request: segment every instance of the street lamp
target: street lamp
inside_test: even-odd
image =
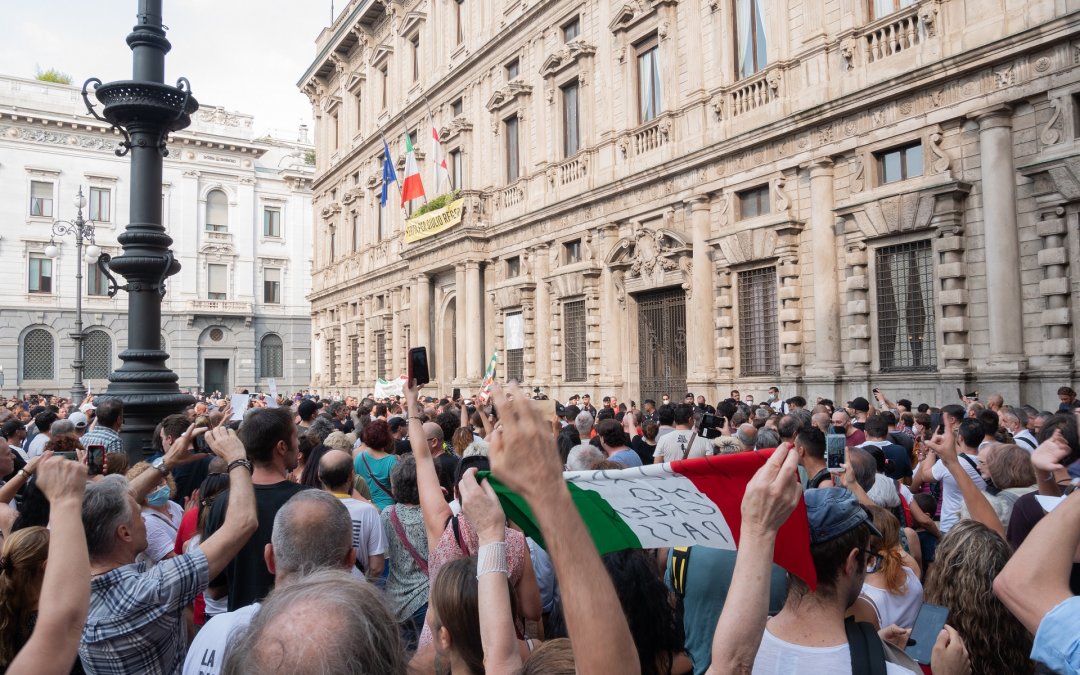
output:
[[[95,225],[92,221],[83,219],[83,210],[87,202],[80,185],[74,204],[78,210],[74,221],[56,220],[52,226],[52,235],[49,243],[45,250],[45,255],[54,260],[59,257],[59,249],[54,238],[74,235],[76,246],[76,312],[75,331],[69,335],[75,341],[76,355],[72,365],[75,372],[75,380],[71,389],[71,399],[76,402],[81,402],[87,393],[83,383],[84,355],[83,342],[84,338],[82,313],[83,275],[83,262],[95,263],[101,253],[100,248],[94,243]],[[84,258],[84,241],[88,243]]]

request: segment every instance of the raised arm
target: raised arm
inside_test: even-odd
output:
[[[31,458],[24,468],[15,473],[11,480],[0,487],[0,504],[7,504],[14,500],[18,492],[29,480],[39,466],[53,456],[53,451],[46,451],[41,455]]]
[[[417,484],[423,517],[428,540],[429,551],[434,551],[445,529],[447,520],[452,516],[452,512],[443,494],[420,417],[420,408],[418,402],[419,387],[413,388],[411,381],[404,386],[408,422],[409,442],[416,460],[417,472]]]
[[[955,446],[955,426],[950,417],[946,416],[944,435],[936,435],[926,443],[933,449],[955,480],[972,519],[989,527],[1005,539],[1006,532],[996,512],[984,494],[977,486],[960,463]]]
[[[1055,497],[1060,496],[1061,492],[1058,482],[1058,473],[1064,474],[1067,479],[1065,468],[1061,463],[1070,453],[1070,449],[1060,430],[1056,429],[1051,437],[1042,442],[1033,452],[1031,458],[1033,469],[1036,475],[1039,493],[1043,495]]]
[[[90,585],[90,570],[87,545],[81,515],[81,508],[87,476],[86,466],[61,458],[53,458],[41,463],[37,484],[50,502],[50,534],[49,553],[38,606],[39,612],[36,624],[30,638],[11,663],[7,672],[13,675],[69,672],[75,662],[82,630],[89,611]]]
[[[569,636],[573,644],[589,646],[575,653],[577,672],[583,675],[617,673],[621,675],[633,675],[640,672],[638,655],[624,614],[613,585],[587,530],[573,502],[563,477],[558,451],[545,420],[531,407],[523,394],[516,392],[513,401],[508,401],[501,389],[495,388],[493,393],[502,423],[503,434],[496,434],[489,453],[493,473],[502,483],[522,496],[534,512],[559,581]]]
[[[479,617],[485,671],[493,673],[516,672],[522,665],[512,614],[508,577],[507,547],[505,541],[505,516],[497,496],[486,480],[481,486],[476,479],[476,469],[468,469],[459,484],[463,512],[476,529],[479,543],[477,570]]]
[[[251,480],[251,469],[246,457],[246,451],[235,431],[222,427],[217,427],[207,434],[207,442],[213,452],[227,462],[229,479],[229,494],[225,518],[220,528],[198,545],[209,562],[209,578],[213,580],[237,554],[258,527],[254,491]]]
[[[175,440],[163,457],[165,473],[171,472],[174,468],[189,461],[191,456],[191,448],[195,438],[206,433],[207,428],[196,428],[193,423],[188,429]],[[131,481],[130,488],[137,502],[142,503],[143,499],[160,483],[164,474],[159,471],[144,471]]]
[[[771,567],[777,533],[802,497],[801,485],[797,479],[798,454],[795,450],[777,449],[751,479],[747,486],[741,506],[742,520],[740,541],[729,592],[715,629],[709,674],[750,673],[762,638],[768,613]]]

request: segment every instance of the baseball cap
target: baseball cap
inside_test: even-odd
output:
[[[869,412],[869,403],[867,399],[862,397],[857,397],[850,402],[850,407],[858,411],[863,412]]]
[[[812,488],[804,493],[804,499],[807,510],[812,546],[828,542],[848,532],[865,522],[873,535],[881,538],[881,534],[874,525],[867,511],[860,505],[852,492],[844,488]]]
[[[76,429],[82,429],[86,427],[88,423],[87,416],[81,412],[75,412],[68,415],[68,420],[73,423]]]

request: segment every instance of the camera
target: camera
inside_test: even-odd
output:
[[[723,427],[724,418],[713,414],[706,413],[703,414],[699,423],[697,432],[699,437],[707,439],[713,439],[721,436],[720,426]]]

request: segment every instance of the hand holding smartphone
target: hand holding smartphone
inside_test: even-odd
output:
[[[430,382],[428,362],[426,347],[412,347],[408,353],[408,371],[407,376],[411,386],[416,387]]]
[[[826,456],[827,470],[831,473],[839,473],[843,471],[843,465],[845,460],[846,438],[844,434],[826,434]]]
[[[947,620],[949,611],[947,608],[930,604],[924,603],[920,609],[910,635],[905,652],[922,665],[929,665],[934,645]]]

